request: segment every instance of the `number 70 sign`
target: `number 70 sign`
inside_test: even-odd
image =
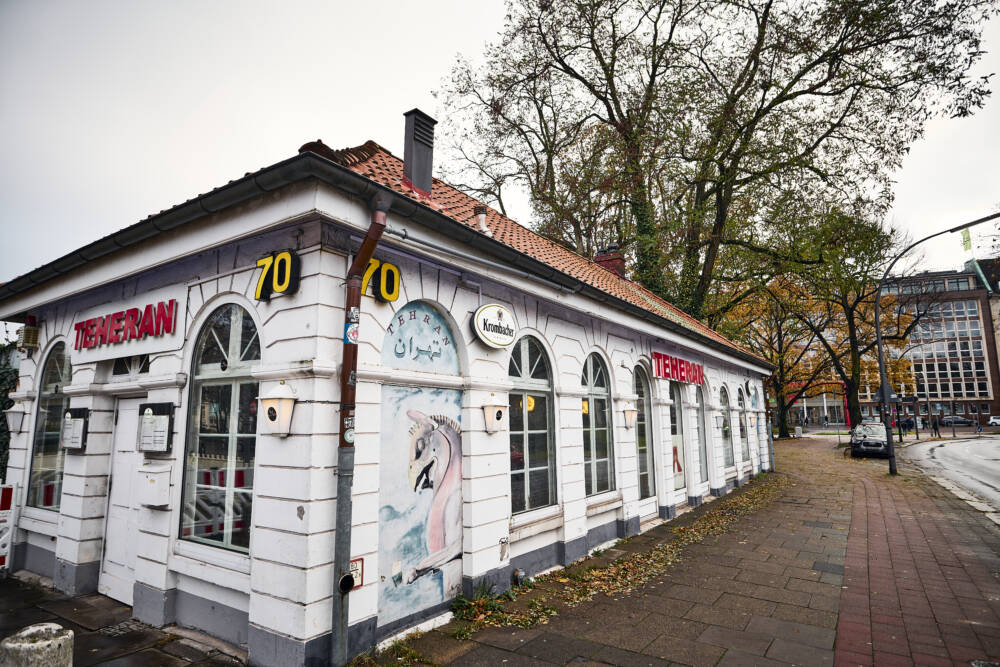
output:
[[[299,256],[290,250],[284,250],[268,255],[257,260],[256,265],[262,268],[256,287],[254,296],[256,300],[268,301],[273,294],[294,294],[299,286],[301,265]]]

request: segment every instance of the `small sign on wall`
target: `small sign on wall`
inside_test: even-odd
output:
[[[358,558],[350,560],[349,568],[349,572],[353,578],[355,583],[352,590],[355,590],[359,588],[363,585],[364,565],[364,558]]]
[[[297,292],[299,285],[301,269],[301,264],[299,256],[291,250],[285,250],[273,253],[257,260],[257,266],[262,268],[255,290],[255,299],[267,301],[275,294],[285,294],[290,295]]]
[[[161,453],[169,451],[172,445],[173,418],[174,406],[170,403],[147,403],[139,405],[139,431],[137,441],[137,450],[142,452]]]
[[[87,430],[89,415],[89,409],[85,408],[71,408],[64,413],[60,432],[60,446],[65,449],[76,451],[82,451],[86,445],[87,437]]]

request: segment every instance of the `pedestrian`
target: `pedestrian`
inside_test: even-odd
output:
[[[932,423],[933,433],[934,437],[940,437],[940,430],[939,419],[936,414],[933,418]]]

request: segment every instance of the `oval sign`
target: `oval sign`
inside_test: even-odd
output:
[[[516,339],[518,330],[513,316],[509,310],[500,304],[488,304],[480,307],[473,316],[473,329],[478,338],[487,346],[498,349],[508,348]]]

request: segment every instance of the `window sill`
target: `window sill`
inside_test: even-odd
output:
[[[18,521],[18,527],[24,530],[53,537],[57,536],[58,530],[59,512],[56,511],[24,506],[20,511],[20,515]]]
[[[615,490],[592,496],[587,499],[587,516],[590,517],[617,509],[623,505],[621,493],[619,490]]]
[[[232,572],[249,575],[250,571],[250,558],[248,554],[227,550],[223,548],[200,544],[189,540],[177,539],[174,544],[173,554],[178,557],[197,561],[199,567],[206,565],[210,567],[217,567]],[[192,573],[179,569],[176,570],[199,578],[206,578],[203,573]],[[171,569],[173,569],[173,562],[172,558]]]
[[[541,533],[560,528],[563,524],[563,510],[561,505],[552,506],[529,511],[513,516],[510,521],[510,542],[515,542]]]

